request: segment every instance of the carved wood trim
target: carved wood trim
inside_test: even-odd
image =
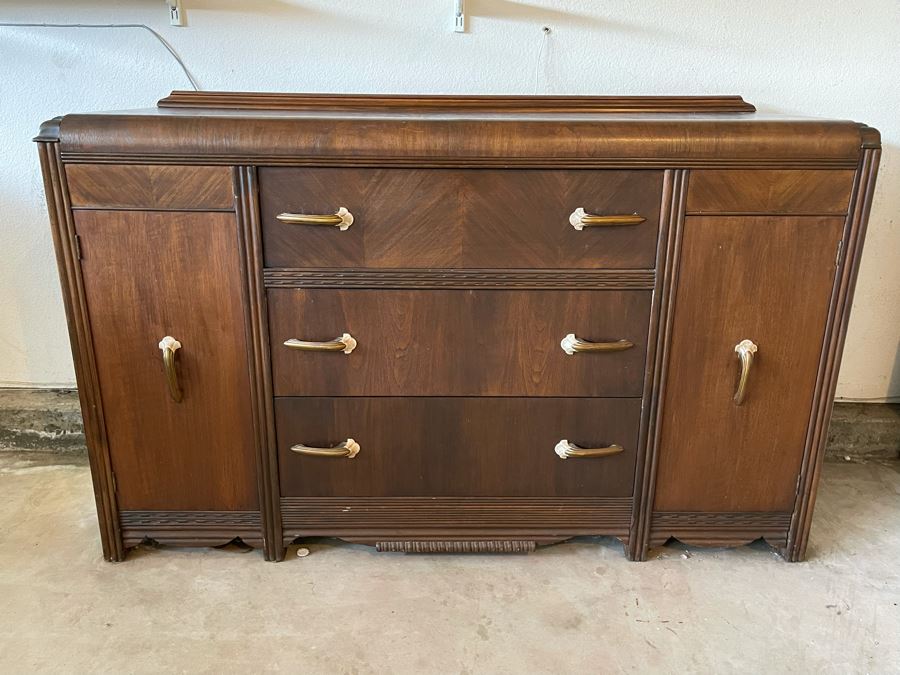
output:
[[[258,476],[260,501],[264,528],[264,552],[267,560],[281,560],[284,556],[279,497],[273,399],[265,289],[263,281],[263,261],[261,232],[255,167],[240,166],[234,169],[234,182],[245,285],[245,305],[247,312],[251,397],[253,408],[253,421],[258,451]]]
[[[657,512],[652,515],[649,542],[649,546],[658,546],[664,543],[671,537],[687,544],[701,546],[740,546],[762,538],[775,547],[781,549],[785,548],[792,516],[791,512]]]
[[[842,245],[823,342],[822,352],[799,479],[797,499],[786,548],[786,557],[793,562],[805,559],[812,515],[823,458],[848,321],[853,298],[881,153],[880,149],[866,147],[861,154],[842,241]]]
[[[199,108],[316,111],[331,110],[347,111],[358,110],[396,111],[505,112],[521,113],[534,112],[550,112],[554,113],[577,112],[633,113],[638,112],[689,112],[755,112],[756,108],[738,95],[712,96],[554,96],[438,95],[316,94],[252,92],[216,92],[175,90],[156,104],[160,108]]]
[[[146,539],[151,539],[162,544],[189,546],[213,546],[227,543],[235,538],[239,538],[249,545],[264,545],[262,516],[259,511],[121,511],[120,520],[125,547],[135,546]]]
[[[753,528],[775,530],[789,528],[792,515],[790,512],[655,512],[652,517],[651,521],[653,529],[662,528],[696,529],[701,530],[733,527],[747,529]]]
[[[406,288],[425,289],[463,288],[515,289],[653,289],[656,275],[654,270],[620,270],[612,269],[590,270],[541,270],[451,269],[442,270],[426,269],[300,269],[268,268],[263,273],[266,288],[377,288],[400,289]]]
[[[122,510],[120,514],[120,522],[124,528],[146,528],[159,526],[176,527],[191,527],[202,526],[260,528],[262,523],[262,517],[260,511],[160,511]]]
[[[586,534],[628,536],[633,500],[629,497],[585,498],[523,497],[281,497],[281,508],[285,539],[289,541],[299,536],[331,536],[360,541],[384,541],[392,539],[497,539],[501,538],[538,539],[559,539]]]
[[[433,553],[465,554],[470,553],[481,554],[485,553],[494,554],[512,554],[531,553],[537,548],[534,540],[508,540],[498,539],[496,540],[423,540],[391,541],[377,541],[375,547],[378,552],[394,552],[424,554]]]
[[[75,237],[75,230],[65,173],[60,157],[58,142],[39,142],[38,145],[48,203],[49,215],[72,351],[93,483],[104,558],[109,561],[124,561],[125,549],[121,534],[101,396],[97,376],[89,318]]]
[[[680,170],[668,172],[669,191],[663,193],[668,198],[661,216],[657,269],[661,271],[657,276],[651,318],[651,338],[648,342],[647,375],[644,388],[645,404],[639,448],[646,448],[638,457],[635,494],[639,496],[635,508],[635,519],[630,554],[633,560],[645,560],[649,545],[650,521],[653,505],[664,397],[669,355],[669,348],[676,293],[677,275],[687,192],[688,172]]]

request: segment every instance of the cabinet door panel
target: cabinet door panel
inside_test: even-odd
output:
[[[688,217],[685,222],[661,434],[655,503],[656,511],[792,511],[834,277],[837,246],[842,234],[843,217]],[[734,347],[745,338],[759,346],[750,371],[745,401],[739,406],[733,400],[741,369]]]
[[[75,212],[75,220],[82,247],[82,268],[112,464],[116,479],[120,510],[256,510],[258,503],[252,432],[244,316],[241,301],[241,276],[235,217],[231,213]],[[175,361],[184,399],[178,403],[170,396],[159,341],[169,334],[182,343]]]

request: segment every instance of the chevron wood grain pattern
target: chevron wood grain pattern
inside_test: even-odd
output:
[[[697,170],[691,172],[688,185],[687,214],[760,214],[843,215],[847,213],[851,191],[854,181],[855,170],[806,171],[794,170]]]
[[[346,290],[269,289],[268,297],[274,394],[281,396],[642,396],[651,293],[647,291]],[[559,343],[569,333],[594,342],[627,339],[635,345],[625,351],[566,354]],[[347,332],[359,342],[353,353],[299,351],[283,346],[287,339],[328,341]]]
[[[178,209],[201,210],[232,210],[234,200],[230,167],[206,166],[68,164],[66,168],[73,208],[129,208],[155,210]]]
[[[263,226],[266,267],[475,268],[654,268],[662,182],[662,171],[594,171],[364,169],[260,167],[259,172],[261,217]],[[285,224],[275,218],[282,212],[333,214],[342,205],[354,215],[354,223],[346,232],[327,226]],[[638,225],[573,229],[568,217],[578,206],[594,214],[639,214],[647,220]]]
[[[329,398],[276,398],[276,420],[282,495],[326,497],[469,497],[503,496],[520,497],[631,497],[641,403],[639,399],[560,398],[544,399],[516,398],[421,397]],[[290,450],[296,444],[321,447],[335,445],[349,437],[358,442],[362,450],[352,459],[302,455]],[[602,457],[561,459],[553,449],[562,438],[584,447],[622,446],[622,453]]]

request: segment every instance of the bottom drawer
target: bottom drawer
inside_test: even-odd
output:
[[[331,398],[277,398],[275,402],[281,496],[286,497],[571,497],[628,497],[632,495],[641,403],[640,399],[544,398],[439,398],[357,397]],[[611,448],[601,456],[561,458],[556,452],[562,439],[587,449]],[[308,454],[322,451],[347,454],[345,439],[353,439],[360,449],[354,457]]]

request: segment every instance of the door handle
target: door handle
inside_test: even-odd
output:
[[[560,458],[564,459],[576,457],[586,458],[591,457],[601,457],[608,456],[620,453],[624,451],[623,447],[617,444],[613,444],[605,447],[589,448],[582,447],[564,439],[559,441],[554,449],[556,453]]]
[[[627,350],[635,346],[633,342],[624,339],[608,342],[593,342],[577,338],[572,332],[564,337],[560,344],[561,347],[566,354],[571,355],[582,352],[610,352]]]
[[[357,346],[357,342],[349,333],[345,333],[341,336],[329,341],[308,341],[292,338],[283,342],[284,346],[293,349],[304,351],[339,351],[349,355]]]
[[[569,221],[573,228],[579,231],[586,227],[602,227],[630,225],[635,225],[645,222],[645,218],[637,214],[597,215],[586,213],[582,207],[578,207],[569,217]]]
[[[359,444],[353,438],[348,438],[340,444],[327,448],[309,446],[302,444],[293,445],[290,449],[294,452],[307,455],[316,456],[341,458],[339,457],[353,458],[359,453],[361,449]]]
[[[758,346],[749,339],[744,339],[733,348],[740,360],[741,366],[741,372],[739,382],[733,398],[735,405],[742,405],[746,396],[748,380],[754,357],[758,350]]]
[[[282,222],[290,224],[325,225],[336,226],[342,231],[346,231],[354,222],[354,217],[345,207],[341,207],[333,214],[314,214],[282,213],[276,216],[276,219]]]
[[[162,357],[170,395],[175,402],[181,402],[183,398],[183,393],[178,378],[176,358],[176,353],[182,346],[180,342],[171,336],[165,336],[159,343],[159,347],[162,352]]]

